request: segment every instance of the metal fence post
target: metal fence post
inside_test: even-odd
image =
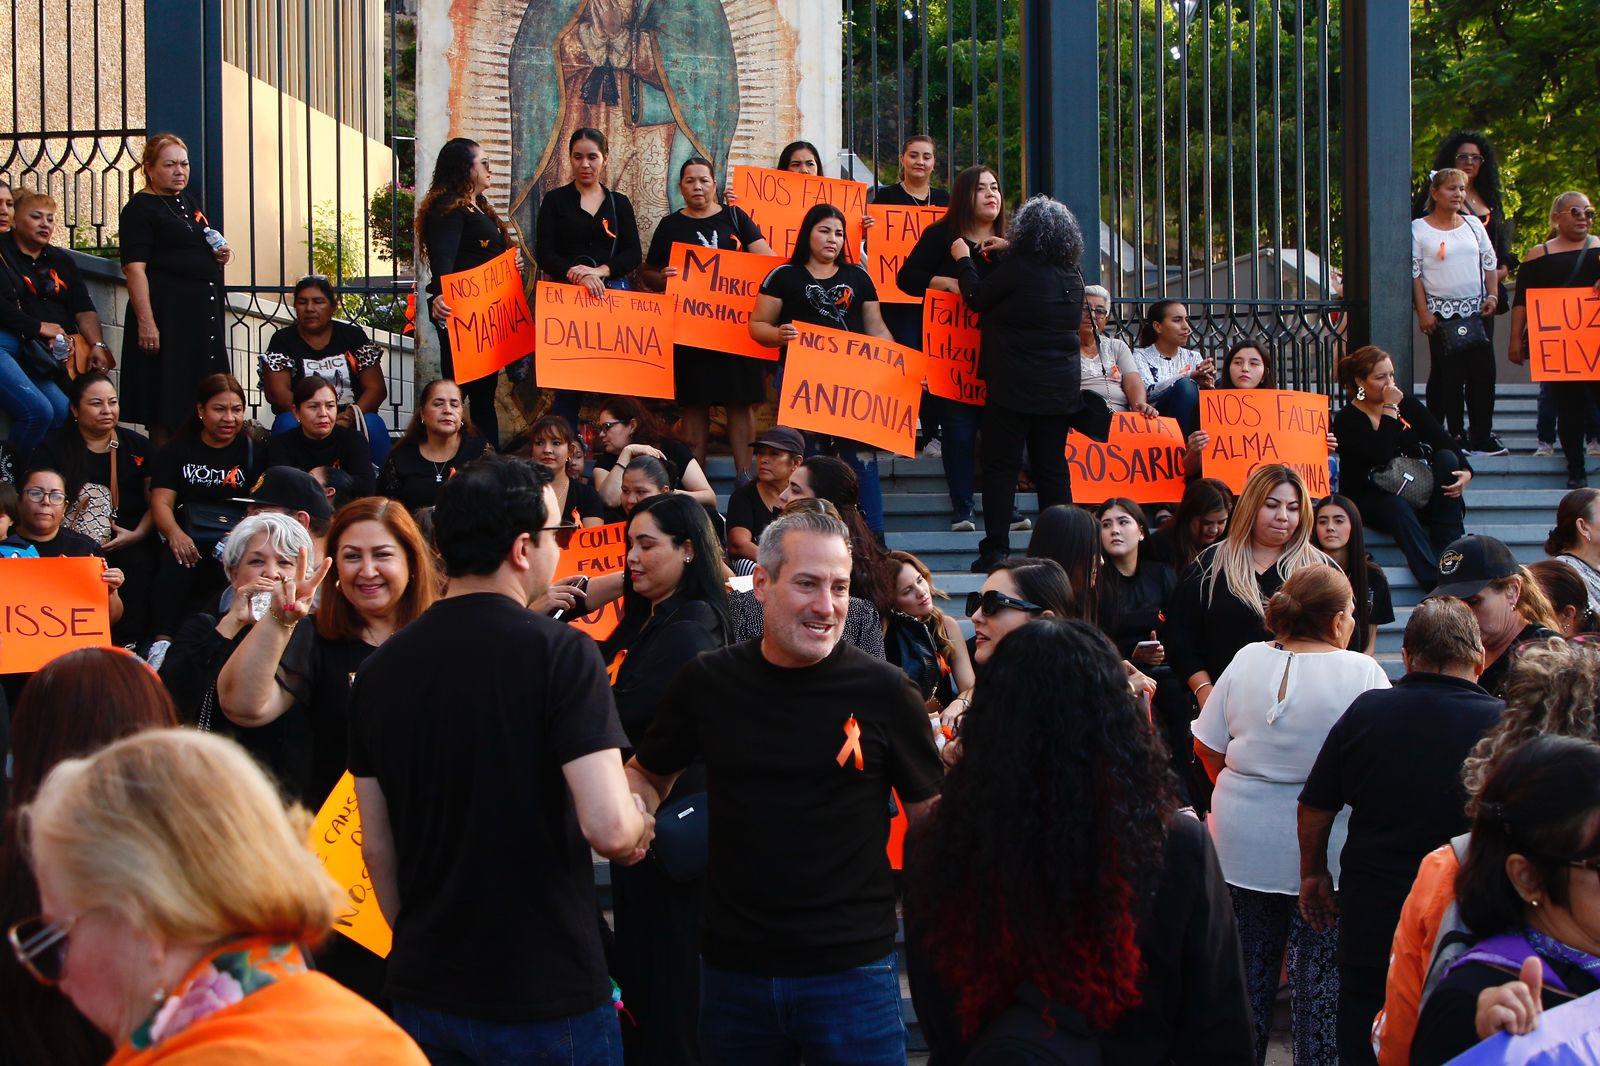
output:
[[[1399,386],[1413,392],[1415,374],[1412,346],[1410,253],[1411,157],[1410,68],[1410,5],[1389,0],[1351,0],[1343,5],[1345,171],[1344,221],[1345,297],[1350,312],[1349,348],[1374,343],[1392,354]]]
[[[146,129],[152,134],[171,131],[188,144],[191,167],[191,189],[203,198],[205,212],[218,228],[224,227],[224,190],[222,70],[222,0],[146,0],[145,15]]]
[[[1100,173],[1098,0],[1024,0],[1022,16],[1023,53],[1024,195],[1050,194],[1065,203],[1079,219],[1084,239],[1082,270],[1087,283],[1099,282]]]

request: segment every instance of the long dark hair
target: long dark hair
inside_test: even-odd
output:
[[[464,437],[480,435],[471,421],[469,403],[467,396],[459,384],[450,378],[438,378],[427,383],[421,391],[415,403],[413,413],[398,443],[405,444],[417,444],[426,439],[426,431],[421,415],[423,410],[431,399],[434,392],[444,385],[450,385],[457,388],[462,400],[462,411],[460,435]]]
[[[1549,532],[1543,549],[1547,555],[1554,556],[1568,552],[1577,547],[1579,537],[1577,523],[1580,519],[1591,521],[1596,501],[1600,499],[1600,489],[1586,487],[1571,490],[1562,497],[1556,515],[1556,524]]]
[[[1078,598],[1065,570],[1056,560],[1044,557],[1023,556],[1006,558],[990,569],[989,574],[1005,571],[1010,575],[1023,599],[1052,612],[1057,618],[1070,619],[1079,617]]]
[[[687,562],[677,591],[683,598],[706,602],[715,611],[724,644],[731,639],[733,628],[730,618],[723,574],[723,554],[704,507],[688,495],[667,494],[642,499],[628,517],[628,530],[640,516],[648,513],[675,546],[687,543],[693,547],[693,558]],[[624,615],[648,616],[651,604],[633,589],[631,577],[624,573]]]
[[[1187,484],[1171,526],[1174,570],[1181,576],[1195,560],[1203,549],[1196,541],[1191,529],[1196,519],[1219,510],[1231,515],[1234,502],[1233,494],[1226,484],[1216,479],[1203,478]]]
[[[806,470],[812,492],[819,498],[832,504],[850,532],[852,557],[851,595],[871,601],[885,619],[893,606],[893,586],[897,568],[868,526],[859,508],[859,480],[854,470],[845,462],[829,456],[812,456],[799,465]]]
[[[985,173],[995,178],[998,185],[997,171],[986,165],[976,165],[964,169],[957,173],[952,183],[950,202],[943,220],[949,227],[951,239],[964,236],[966,232],[975,222],[975,203],[979,181]],[[994,222],[994,234],[1000,235],[1005,233],[1006,224],[1004,198],[1002,193],[999,213]]]
[[[1263,379],[1255,388],[1274,389],[1278,388],[1273,358],[1269,345],[1252,338],[1243,338],[1230,346],[1222,360],[1217,388],[1228,389],[1239,388],[1233,384],[1230,373],[1233,360],[1240,352],[1252,348],[1261,354],[1264,367]]]
[[[1495,217],[1490,221],[1499,222],[1502,211],[1502,197],[1497,154],[1493,146],[1482,133],[1476,131],[1456,130],[1444,139],[1435,153],[1430,170],[1456,169],[1455,157],[1463,145],[1470,144],[1478,148],[1483,156],[1476,179],[1472,183],[1473,188]],[[1413,202],[1413,218],[1423,218],[1432,211],[1431,182],[1425,173]]]
[[[1337,494],[1331,494],[1314,504],[1312,520],[1312,543],[1323,550],[1317,535],[1315,521],[1324,509],[1330,506],[1337,507],[1347,515],[1350,523],[1350,536],[1345,549],[1346,564],[1343,569],[1350,583],[1356,608],[1356,626],[1349,645],[1350,650],[1361,651],[1365,649],[1371,628],[1369,591],[1372,585],[1370,570],[1376,566],[1368,559],[1364,539],[1364,528],[1359,510],[1350,498]]]
[[[1029,541],[1026,555],[1036,559],[1053,559],[1065,570],[1076,599],[1076,610],[1072,616],[1093,621],[1096,614],[1095,589],[1101,557],[1098,522],[1088,511],[1071,504],[1058,504],[1050,507],[1040,514]]]
[[[1120,656],[1102,633],[1082,621],[1036,620],[1011,633],[997,647],[962,724],[962,758],[948,773],[938,808],[913,830],[906,874],[907,898],[935,974],[956,996],[956,1015],[967,1038],[1011,1002],[1018,986],[1029,981],[1048,998],[1082,1012],[1096,1029],[1108,1028],[1141,1000],[1142,961],[1137,936],[1139,919],[1160,885],[1168,824],[1180,804],[1164,747],[1130,694]]]
[[[458,137],[447,141],[441,148],[436,159],[429,190],[418,205],[415,222],[415,246],[420,262],[428,263],[427,241],[425,235],[426,221],[433,211],[445,212],[458,208],[475,208],[492,221],[505,237],[508,229],[487,197],[481,193],[474,196],[471,172],[474,165],[474,153],[480,146],[475,140]]]
[[[1110,634],[1115,633],[1121,608],[1120,599],[1121,583],[1115,580],[1097,581],[1095,592],[1096,621],[1102,630]],[[1094,511],[1094,516],[1100,568],[1111,565],[1111,560],[1106,555],[1100,536],[1099,524],[1109,510],[1116,508],[1125,511],[1134,521],[1141,534],[1148,538],[1149,532],[1149,523],[1145,513],[1138,503],[1128,498],[1113,498],[1107,500]],[[1135,574],[1142,561],[1140,547],[1136,545]]]
[[[1137,337],[1136,347],[1148,347],[1156,342],[1156,325],[1164,319],[1172,306],[1183,306],[1185,300],[1168,298],[1159,300],[1149,306]]]
[[[822,156],[819,150],[810,141],[798,140],[785,145],[781,151],[777,163],[777,169],[786,170],[789,166],[795,153],[800,150],[808,150],[817,162],[819,174],[822,166]]]
[[[818,224],[827,219],[836,219],[845,226],[848,234],[848,223],[844,214],[838,207],[828,203],[820,203],[811,207],[803,218],[789,262],[790,265],[805,268],[811,257],[810,242],[813,231]],[[842,242],[838,257],[835,262],[840,265],[852,264],[849,241]]]

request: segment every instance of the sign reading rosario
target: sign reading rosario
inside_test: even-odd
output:
[[[788,345],[786,366],[783,377],[778,421],[784,425],[838,436],[909,456],[915,454],[915,426],[925,362],[922,352],[883,339],[796,322],[798,338]]]
[[[572,540],[562,554],[555,570],[557,579],[584,576],[589,578],[622,570],[626,564],[626,546],[625,523],[619,522],[575,531]],[[622,602],[620,598],[600,609],[572,621],[573,627],[587,633],[597,641],[603,640],[613,632],[620,621]]]
[[[1527,333],[1531,376],[1534,381],[1561,380],[1600,380],[1600,297],[1591,288],[1563,288],[1559,289],[1530,289],[1527,295]]]
[[[312,827],[310,838],[311,847],[329,874],[340,887],[342,895],[335,912],[334,929],[385,959],[392,948],[392,931],[381,913],[370,876],[361,852],[361,824],[353,776],[346,770],[320,810]]]
[[[101,577],[106,565],[100,558],[0,558],[0,673],[32,673],[60,654],[82,648],[111,646],[107,587]]]
[[[758,344],[749,334],[750,317],[763,279],[783,261],[770,256],[677,243],[671,248],[670,265],[679,272],[667,282],[667,292],[674,302],[673,325],[675,343],[775,362],[778,357],[777,349]]]
[[[1210,438],[1201,459],[1204,476],[1220,479],[1238,494],[1250,476],[1260,465],[1283,464],[1299,473],[1313,499],[1330,493],[1328,458],[1329,401],[1326,396],[1285,390],[1247,389],[1204,390],[1201,394],[1200,427]]]
[[[860,220],[866,211],[868,187],[864,183],[766,168],[739,166],[734,168],[733,185],[739,207],[748,212],[761,230],[775,253],[786,258],[792,253],[805,213],[819,203],[830,203],[839,208],[846,220],[846,248],[859,248],[861,235]]]
[[[981,343],[978,314],[970,309],[960,295],[929,288],[923,302],[923,349],[927,359],[926,370],[928,390],[933,396],[981,406],[986,400],[986,385],[976,372]]]
[[[448,326],[456,380],[462,382],[480,379],[533,352],[535,344],[534,325],[513,250],[477,267],[441,277],[442,298],[451,311]]]
[[[608,289],[598,298],[581,286],[540,281],[536,290],[537,351],[535,358],[537,379],[541,387],[670,399],[674,397],[672,298],[654,293]]]
[[[1080,503],[1099,503],[1114,497],[1125,497],[1142,504],[1178,500],[1184,493],[1186,442],[1177,421],[1171,418],[1149,418],[1135,412],[1114,412],[1107,442],[1098,442],[1075,431],[1069,433],[1065,449],[1074,500]]]
[[[867,236],[867,253],[865,266],[875,285],[881,303],[918,303],[919,299],[900,290],[896,279],[899,270],[927,226],[945,217],[946,209],[941,207],[882,205],[868,205],[867,212],[876,222]]]

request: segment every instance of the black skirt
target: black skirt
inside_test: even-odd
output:
[[[198,281],[152,270],[148,275],[152,314],[160,336],[160,350],[148,353],[139,346],[137,323],[130,305],[126,313],[119,393],[125,420],[177,431],[194,413],[196,386],[201,379],[212,374],[232,372],[226,352],[224,318],[225,298],[221,282]]]
[[[677,345],[674,354],[675,397],[678,403],[691,406],[716,406],[760,403],[766,399],[766,371],[771,364],[764,361],[701,348]]]

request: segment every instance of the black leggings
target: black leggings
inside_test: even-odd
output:
[[[1492,343],[1454,356],[1444,352],[1445,330],[1459,320],[1442,318],[1429,338],[1431,363],[1427,386],[1427,407],[1453,437],[1469,440],[1472,445],[1486,446],[1493,431],[1493,413],[1496,379],[1496,370],[1492,340],[1492,319],[1483,320]],[[1463,391],[1465,395],[1466,422],[1463,421]],[[1470,423],[1470,437],[1466,425]]]
[[[1591,397],[1600,403],[1600,381],[1552,382],[1552,388],[1557,409],[1558,435],[1568,470],[1569,476],[1583,476],[1585,468],[1585,423],[1588,404]]]

